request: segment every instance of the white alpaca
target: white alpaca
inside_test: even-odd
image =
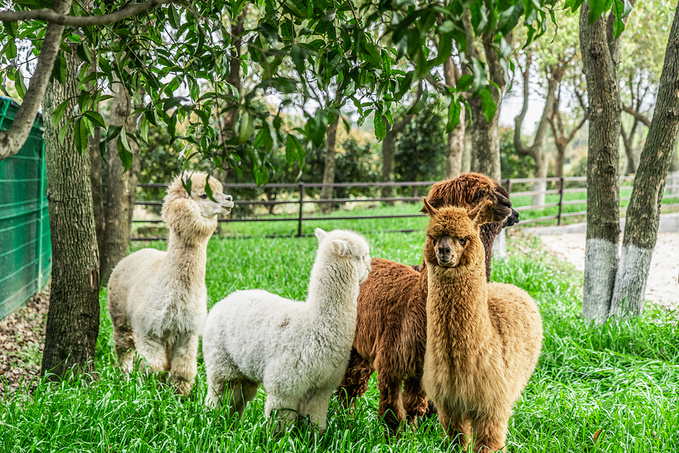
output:
[[[162,215],[170,230],[170,237],[166,252],[150,249],[143,249],[131,254],[119,262],[111,274],[108,289],[108,310],[112,320],[115,348],[122,371],[129,372],[133,369],[134,349],[142,356],[152,371],[169,371],[171,382],[180,394],[185,395],[190,392],[197,370],[198,338],[202,331],[207,313],[207,294],[205,279],[207,242],[217,227],[217,215],[228,213],[234,205],[230,195],[224,195],[222,185],[214,178],[208,179],[215,202],[206,193],[207,174],[195,172],[177,177],[168,188],[163,204]],[[187,194],[181,179],[191,183],[191,195]]]
[[[355,333],[357,311],[356,306],[360,283],[366,279],[370,270],[369,246],[363,237],[348,231],[336,230],[329,233],[316,229],[319,246],[310,279],[307,302],[292,301],[261,290],[238,291],[219,302],[210,311],[206,323],[203,341],[203,352],[208,382],[207,406],[217,407],[222,393],[228,401],[231,413],[237,411],[242,414],[247,403],[254,398],[258,385],[262,382],[267,394],[265,410],[267,418],[273,410],[278,410],[283,427],[306,415],[321,431],[325,431],[328,406],[332,393],[339,385],[346,369]]]

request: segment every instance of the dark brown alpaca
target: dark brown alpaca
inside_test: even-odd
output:
[[[427,332],[423,385],[429,397],[437,407],[440,421],[449,439],[465,450],[471,440],[474,444],[473,452],[504,450],[508,423],[513,404],[519,397],[535,368],[541,349],[543,330],[539,311],[533,299],[524,291],[513,285],[486,282],[483,247],[479,235],[479,225],[495,218],[494,207],[488,202],[471,212],[455,207],[445,207],[438,210],[430,206],[425,199],[425,209],[431,218],[427,233],[424,254],[428,270],[428,295],[426,308]]]
[[[362,395],[367,389],[370,376],[377,369],[380,395],[379,411],[390,431],[394,432],[407,414],[411,417],[422,416],[427,409],[427,399],[421,385],[426,341],[426,330],[427,268],[423,265],[421,273],[409,266],[378,258],[372,260],[372,270],[367,280],[361,285],[358,301],[358,314],[356,335],[348,368],[339,391],[345,392],[347,407],[355,397]],[[505,190],[490,178],[479,174],[470,173],[433,185],[427,198],[431,203],[442,206],[446,203],[454,203],[470,211],[482,202],[488,202],[496,208],[495,221],[502,222],[509,215],[519,217],[512,209]],[[495,235],[502,227],[502,223],[498,223],[499,228],[488,230],[489,246],[489,257]]]

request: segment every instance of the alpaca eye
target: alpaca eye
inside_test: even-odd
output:
[[[480,200],[483,196],[483,192],[479,191],[474,196],[473,201],[476,202]]]
[[[204,194],[200,195],[200,198],[203,199],[207,199],[208,197],[208,195],[207,194]]]
[[[460,245],[464,246],[466,244],[467,240],[466,238],[461,238],[457,241],[461,244]]]

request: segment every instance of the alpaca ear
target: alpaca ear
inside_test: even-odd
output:
[[[352,244],[348,241],[341,239],[337,239],[332,242],[333,252],[337,255],[342,257],[346,256],[350,256],[354,254]]]
[[[485,202],[480,204],[475,208],[467,213],[468,215],[474,225],[477,226],[490,222],[492,217],[491,212],[493,209],[493,204],[490,200],[486,200]]]
[[[431,205],[428,201],[427,198],[423,198],[424,205],[420,212],[422,212],[430,216],[430,217],[433,216],[438,213],[438,210],[432,206]]]
[[[317,237],[319,244],[320,244],[327,235],[327,233],[323,230],[320,228],[316,228],[315,231],[315,236]]]

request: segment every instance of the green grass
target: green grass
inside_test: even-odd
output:
[[[510,421],[508,445],[511,452],[678,452],[679,446],[679,329],[675,314],[652,309],[638,319],[616,325],[590,326],[580,318],[581,274],[542,252],[537,241],[521,237],[510,240],[510,259],[494,266],[493,280],[513,283],[528,290],[539,304],[545,327],[545,342],[539,364]],[[193,394],[184,402],[156,380],[133,374],[128,380],[116,370],[112,352],[111,325],[104,308],[96,355],[95,380],[56,384],[40,383],[31,396],[26,391],[0,402],[0,452],[69,451],[126,452],[305,452],[309,451],[394,452],[428,452],[447,451],[435,417],[397,440],[387,441],[376,413],[378,396],[375,382],[352,414],[345,413],[335,400],[331,403],[328,431],[322,437],[306,426],[275,437],[263,415],[264,392],[260,388],[260,394],[247,409],[243,421],[204,409],[203,402],[207,390],[202,360]],[[209,244],[207,281],[210,306],[236,289],[263,288],[290,298],[304,299],[316,247],[315,238],[290,238],[214,239]],[[422,234],[375,233],[367,235],[373,255],[415,265],[421,260]],[[106,306],[106,290],[101,291],[101,305]],[[154,243],[153,247],[164,248],[163,243]]]

